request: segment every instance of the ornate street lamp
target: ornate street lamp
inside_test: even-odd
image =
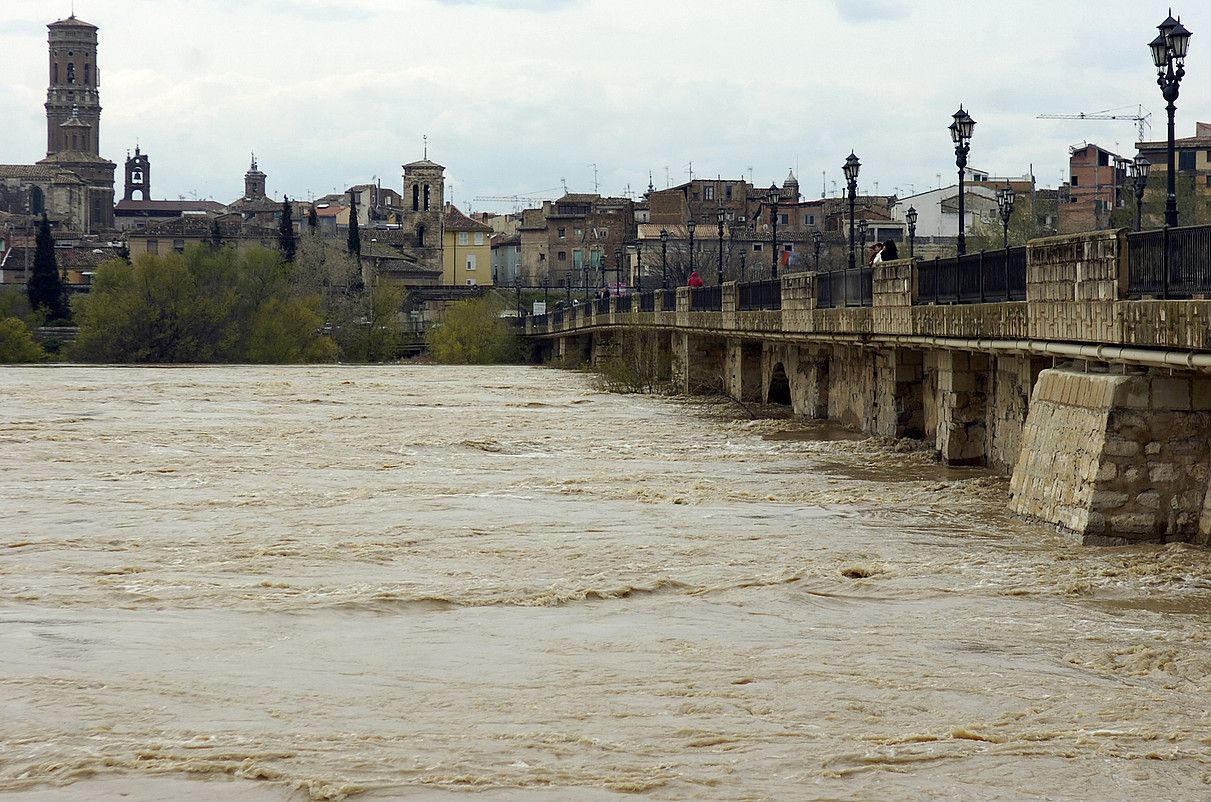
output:
[[[1142,205],[1151,164],[1144,156],[1138,155],[1131,164],[1131,172],[1134,183],[1134,194],[1136,203],[1135,226],[1136,231],[1141,230],[1142,214]]]
[[[1168,128],[1167,132],[1168,158],[1167,193],[1165,216],[1165,226],[1176,226],[1178,222],[1175,177],[1176,172],[1175,141],[1175,102],[1179,95],[1180,83],[1185,74],[1184,63],[1192,33],[1170,15],[1158,27],[1160,34],[1149,44],[1158,73],[1157,83],[1167,104]]]
[[[1015,192],[1006,180],[1006,186],[996,191],[996,200],[1003,226],[1003,247],[1008,250],[1008,229],[1014,206],[1015,200]]]
[[[858,228],[860,244],[859,250],[862,254],[864,260],[864,264],[866,264],[866,239],[869,227],[868,221],[864,218],[863,218],[858,221]]]
[[[779,245],[777,232],[780,192],[776,184],[772,183],[768,193],[767,200],[771,208],[772,242],[771,265],[771,279],[777,279],[778,275],[778,263],[779,255],[778,251]]]
[[[572,299],[571,296],[573,279],[571,270],[567,270],[565,276],[566,298],[566,305],[570,308]]]
[[[721,205],[716,212],[718,231],[718,256],[717,283],[721,286],[724,280],[723,244],[724,236],[725,211]]]
[[[975,122],[967,112],[961,107],[953,116],[953,121],[949,128],[955,146],[956,164],[958,168],[959,183],[958,212],[959,216],[958,229],[957,251],[960,256],[966,254],[965,223],[965,202],[964,191],[965,169],[967,165],[971,139]]]
[[[662,290],[668,291],[668,269],[667,250],[669,235],[668,229],[662,228],[660,232],[660,237],[662,248]]]
[[[687,221],[686,226],[689,238],[689,261],[690,273],[695,272],[695,240],[696,222],[692,218]]]
[[[820,252],[823,236],[819,230],[817,230],[812,233],[812,237],[814,248],[815,257],[814,262],[816,272],[820,272]]]
[[[906,213],[905,217],[908,225],[910,259],[915,256],[915,241],[916,225],[918,218],[918,213],[914,207],[910,206]]]
[[[849,269],[854,269],[856,265],[855,256],[855,211],[857,180],[861,163],[852,150],[844,163],[843,170],[847,183],[849,206],[849,250],[848,265]]]
[[[623,253],[621,247],[615,250],[616,277],[615,282],[610,294],[614,293],[621,282],[622,271],[622,261]]]

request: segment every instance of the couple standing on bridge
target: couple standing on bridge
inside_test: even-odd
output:
[[[869,265],[885,261],[892,261],[898,259],[898,249],[895,242],[890,239],[883,243],[877,242],[873,243],[870,247],[870,254],[867,261]]]

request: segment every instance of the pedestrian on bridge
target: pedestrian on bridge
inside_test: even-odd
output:
[[[688,286],[692,288],[699,288],[704,286],[704,283],[696,269],[691,274],[688,280]]]

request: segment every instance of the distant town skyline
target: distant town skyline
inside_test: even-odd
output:
[[[255,151],[272,197],[312,198],[376,179],[398,190],[402,164],[419,158],[427,135],[430,158],[447,166],[448,197],[464,210],[510,210],[512,203],[471,200],[483,196],[527,196],[535,202],[570,191],[640,196],[651,178],[657,189],[695,177],[743,177],[762,187],[795,169],[806,198],[833,195],[843,183],[840,166],[852,147],[862,161],[861,191],[903,195],[954,182],[956,168],[946,127],[961,101],[977,121],[970,164],[1000,177],[1034,173],[1041,186],[1057,186],[1067,173],[1068,146],[1090,142],[1127,156],[1134,154],[1135,126],[1129,121],[1038,120],[1040,113],[1152,112],[1150,140],[1164,138],[1165,113],[1146,45],[1169,6],[1116,0],[1099,4],[1095,13],[1074,4],[994,1],[975,7],[952,0],[905,3],[882,0],[758,0],[742,7],[707,0],[652,3],[596,0],[409,0],[391,5],[354,0],[161,1],[76,0],[75,15],[100,27],[99,69],[105,122],[101,154],[120,164],[137,142],[152,159],[154,198],[196,197],[228,202],[239,196],[251,153]],[[5,126],[0,163],[31,163],[45,155],[46,24],[72,13],[71,1],[9,0],[0,10],[0,47],[6,54],[0,89]],[[1211,13],[1190,3],[1172,9],[1194,33],[1178,108],[1177,136],[1190,136],[1198,119],[1211,120],[1211,37]]]

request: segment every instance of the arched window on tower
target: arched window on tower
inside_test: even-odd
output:
[[[426,230],[425,225],[421,224],[417,226],[416,237],[416,241],[417,247],[425,247],[425,236]]]
[[[67,66],[67,84],[75,84],[75,64],[70,62]]]
[[[41,215],[45,210],[45,204],[43,192],[40,187],[32,186],[30,189],[30,213],[34,215]]]
[[[413,190],[412,207],[413,211],[419,211],[419,199],[420,185],[414,185]]]
[[[424,184],[424,205],[423,207],[425,211],[430,211],[431,193],[430,184]]]
[[[84,82],[86,86],[90,84],[91,76],[91,65],[86,63],[84,66]]]
[[[52,83],[56,85],[59,83],[59,66],[57,62],[52,65]]]

